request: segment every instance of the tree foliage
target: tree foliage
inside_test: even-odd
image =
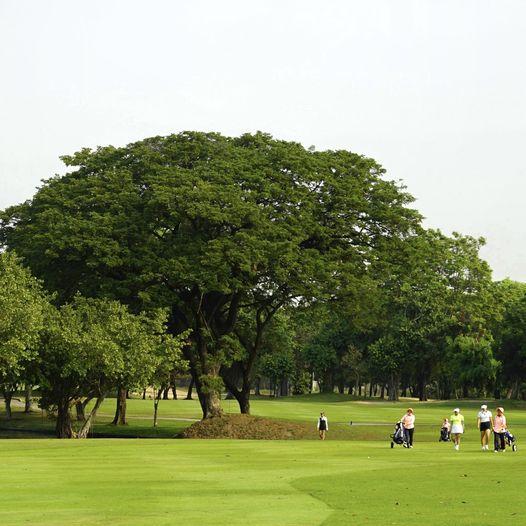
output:
[[[36,355],[36,345],[41,331],[45,323],[48,304],[46,296],[40,282],[33,277],[28,269],[22,266],[20,259],[12,252],[0,253],[0,386],[3,390],[8,416],[10,416],[10,401],[12,393],[20,383],[26,380],[26,370]]]
[[[63,157],[67,165],[77,170],[47,181],[31,201],[4,213],[1,233],[5,244],[20,251],[34,270],[65,301],[78,291],[87,296],[116,298],[136,308],[155,306],[168,307],[171,311],[170,324],[174,335],[190,328],[192,344],[185,349],[196,384],[205,417],[220,414],[219,398],[224,338],[234,333],[240,310],[244,305],[273,312],[295,299],[326,298],[347,293],[366,274],[372,262],[390,257],[394,248],[419,224],[419,214],[407,206],[413,199],[398,184],[384,179],[384,171],[374,160],[346,151],[309,152],[297,143],[276,140],[263,133],[232,138],[213,133],[186,132],[166,137],[153,137],[121,148],[103,147]]]
[[[76,296],[73,301],[55,310],[42,333],[39,357],[39,372],[41,395],[40,403],[43,408],[57,413],[56,433],[59,438],[86,437],[98,408],[111,389],[124,382],[131,387],[151,384],[160,365],[168,359],[174,368],[180,359],[181,342],[166,336],[164,325],[167,316],[159,311],[155,316],[137,315],[129,313],[126,307],[117,302],[103,299],[88,299]],[[69,411],[78,403],[83,403],[93,399],[95,404],[89,416],[82,424],[80,430],[74,431]]]

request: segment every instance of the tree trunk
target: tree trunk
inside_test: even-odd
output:
[[[254,395],[257,396],[261,396],[261,390],[260,386],[261,382],[261,378],[258,376],[255,381],[255,390]]]
[[[64,399],[59,402],[57,409],[57,415],[55,429],[56,434],[57,438],[74,438],[74,432],[72,426],[70,411],[70,403],[68,399]]]
[[[417,390],[419,401],[426,401],[428,400],[427,396],[427,392],[426,385],[427,384],[426,380],[423,376],[419,376],[417,380]]]
[[[127,391],[125,387],[119,386],[117,390],[116,407],[115,415],[112,424],[115,425],[127,425],[126,417],[127,401]]]
[[[9,389],[4,388],[3,390],[5,406],[6,414],[7,419],[11,419],[12,415],[11,402],[13,394],[13,393],[14,392]]]
[[[198,396],[204,419],[222,416],[224,414],[221,405],[221,393],[219,389],[219,385],[223,385],[223,381],[218,375],[211,371],[207,374],[198,376],[194,369],[191,374],[194,378],[195,386]]]
[[[241,389],[239,389],[232,383],[228,377],[224,377],[225,386],[234,399],[235,398],[238,403],[240,410],[240,414],[250,414],[250,387],[248,382],[243,381],[243,385]]]
[[[390,374],[388,388],[388,392],[389,400],[392,401],[398,401],[399,399],[399,377],[395,372],[391,372]]]
[[[333,393],[334,391],[334,386],[333,375],[331,370],[327,370],[329,371],[326,371],[323,377],[322,384],[322,393]]]
[[[280,388],[281,396],[288,396],[289,394],[289,385],[288,378],[282,378],[280,384]]]
[[[88,435],[90,430],[97,411],[104,400],[103,396],[97,398],[96,402],[88,417],[81,428],[78,433],[75,434],[76,438],[86,438]]]
[[[32,392],[32,388],[31,384],[26,383],[25,386],[25,396],[24,413],[28,414],[29,413],[31,412],[31,402],[32,402],[31,398]]]
[[[188,391],[185,399],[188,400],[192,400],[192,393],[194,386],[194,380],[192,375],[188,389]]]
[[[509,399],[511,398],[514,399],[519,399],[520,393],[521,384],[520,380],[515,380],[512,385],[512,389],[510,389],[510,396],[506,397]]]
[[[157,395],[155,395],[155,390],[154,393],[154,416],[153,427],[157,427],[158,406],[162,397],[163,390],[164,389],[160,388],[157,391]]]
[[[76,420],[79,422],[85,422],[86,418],[85,413],[85,407],[82,401],[78,400],[75,404],[76,412]]]
[[[439,378],[438,384],[439,394],[439,398],[443,400],[448,400],[452,398],[452,392],[451,385],[447,377],[443,376]]]

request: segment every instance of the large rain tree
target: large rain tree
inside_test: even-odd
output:
[[[184,348],[205,417],[221,415],[222,367],[237,362],[253,364],[258,345],[244,346],[236,342],[235,330],[240,309],[251,309],[258,330],[263,330],[272,315],[290,301],[329,298],[352,288],[375,259],[387,257],[419,221],[419,215],[407,206],[413,199],[396,183],[383,179],[384,171],[374,160],[346,151],[308,151],[298,143],[279,141],[263,133],[232,138],[213,133],[185,132],[177,135],[150,138],[121,148],[105,147],[86,149],[62,159],[74,171],[46,181],[32,200],[3,213],[1,231],[4,244],[19,250],[39,277],[65,301],[78,290],[84,295],[110,297],[126,302],[134,308],[169,307],[172,333],[191,329],[191,344]]]

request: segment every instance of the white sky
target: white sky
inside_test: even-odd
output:
[[[506,277],[526,282],[526,208],[524,204],[526,185],[523,151],[526,132],[526,2],[520,0],[193,0],[0,0],[0,209],[31,198],[41,180],[65,171],[58,157],[88,147],[111,144],[118,146],[154,135],[164,135],[185,130],[217,131],[229,136],[262,129],[280,139],[295,140],[318,149],[345,148],[374,158],[386,168],[389,179],[402,179],[417,200],[415,207],[428,218],[425,225],[488,239],[481,255],[490,263],[496,280]]]

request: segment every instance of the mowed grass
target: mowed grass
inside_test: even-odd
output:
[[[0,440],[0,525],[35,524],[45,526],[76,525],[141,525],[154,524],[217,525],[274,524],[279,525],[420,524],[493,525],[496,517],[511,524],[526,524],[526,504],[523,499],[526,459],[520,446],[526,423],[526,410],[522,403],[503,402],[510,425],[517,437],[518,451],[505,453],[481,452],[475,422],[480,401],[430,402],[349,401],[348,397],[315,395],[277,400],[261,399],[252,401],[253,414],[313,423],[313,440],[291,441],[262,441],[135,439],[58,440],[54,439]],[[161,401],[159,427],[164,434],[191,423],[188,419],[200,417],[197,401]],[[389,434],[409,403],[417,415],[414,449],[390,448]],[[459,451],[454,451],[450,443],[438,443],[440,422],[459,404],[468,425]],[[127,427],[130,435],[152,429],[151,401],[131,400],[129,405],[130,423]],[[328,414],[330,428],[327,441],[316,440],[315,418],[321,409]],[[115,428],[102,420],[110,419],[114,401],[108,400],[97,420],[97,428]],[[236,412],[235,402],[224,401],[224,409]],[[35,421],[47,423],[39,415],[32,415]]]
[[[83,441],[33,440],[4,440],[0,442],[0,523],[7,525],[144,525],[148,524],[223,525],[270,524],[286,525],[359,524],[493,524],[497,509],[500,520],[513,524],[526,524],[526,505],[523,498],[526,461],[519,451],[502,453],[480,452],[474,443],[463,445],[460,451],[454,451],[449,444],[421,443],[411,450],[400,448],[391,449],[383,442],[345,441],[208,441],[103,439]]]

